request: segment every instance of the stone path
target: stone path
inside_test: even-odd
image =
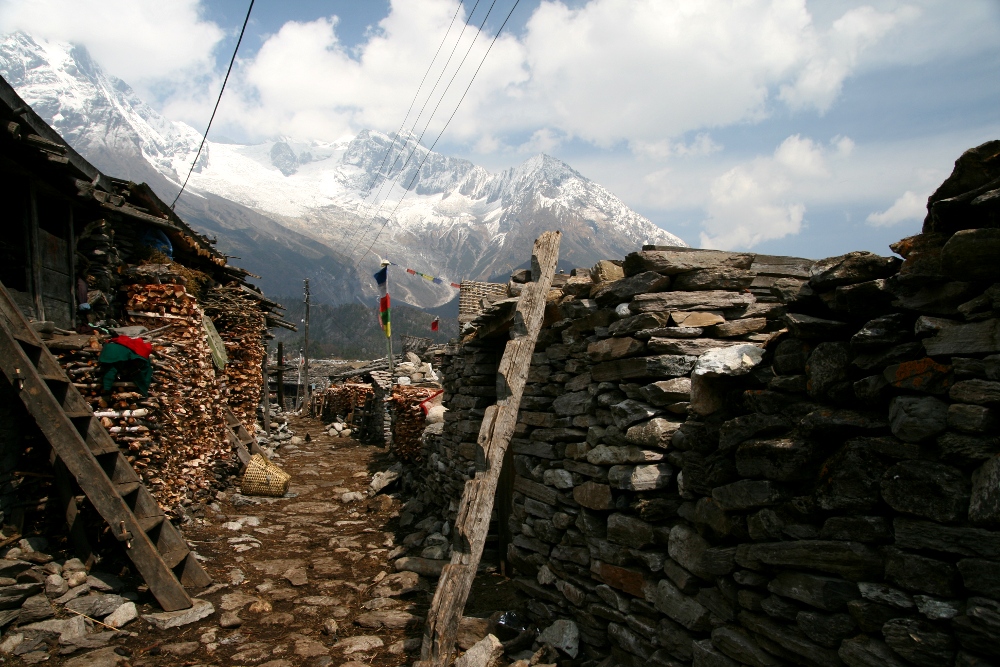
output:
[[[69,667],[126,666],[257,665],[267,667],[366,665],[385,667],[412,663],[419,653],[421,627],[430,598],[431,583],[412,572],[395,572],[389,561],[405,553],[396,532],[401,501],[384,493],[369,498],[367,491],[373,474],[387,469],[393,462],[387,451],[345,438],[331,438],[318,420],[291,417],[289,425],[297,437],[284,443],[274,460],[293,476],[286,498],[245,497],[237,493],[220,493],[216,502],[195,513],[182,529],[216,583],[198,594],[199,602],[193,610],[156,619],[147,616],[158,610],[148,593],[140,593],[135,602],[141,618],[125,625],[123,633],[104,632],[100,642],[65,656],[55,633],[15,652],[13,644],[1,660],[13,664],[42,663]],[[89,627],[88,639],[107,628]],[[59,610],[56,621],[72,612]]]

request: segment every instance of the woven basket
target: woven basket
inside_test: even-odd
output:
[[[278,466],[259,454],[254,454],[251,458],[241,480],[241,491],[243,495],[281,497],[287,492],[291,476]]]

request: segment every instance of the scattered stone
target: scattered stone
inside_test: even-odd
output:
[[[211,602],[195,598],[191,608],[177,611],[152,613],[143,615],[142,618],[158,629],[164,630],[189,624],[202,619],[214,613],[215,609]]]
[[[304,586],[309,583],[308,574],[306,568],[293,568],[286,571],[281,575],[292,585],[298,587]]]
[[[239,616],[238,612],[234,611],[224,611],[220,617],[219,623],[220,627],[228,629],[229,628],[234,628],[239,627],[243,624],[243,620]]]
[[[121,655],[116,652],[118,647],[104,647],[70,659],[64,663],[64,667],[113,667],[128,659]]]
[[[276,627],[290,626],[295,622],[295,618],[291,613],[283,612],[275,612],[264,615],[257,620],[258,624],[267,627]]]
[[[343,638],[334,647],[341,649],[345,655],[355,653],[371,651],[384,646],[382,639],[373,635],[360,635],[356,636]]]
[[[455,667],[495,667],[504,651],[503,644],[494,635],[490,634],[473,646],[455,661]]]
[[[179,643],[172,643],[161,646],[162,651],[177,656],[187,656],[197,651],[200,646],[198,642],[181,642]]]
[[[423,576],[434,578],[438,578],[444,566],[450,562],[449,560],[435,560],[417,557],[403,557],[395,561],[394,566],[397,571],[408,571]]]
[[[122,628],[130,622],[138,618],[138,610],[134,602],[128,601],[122,604],[114,611],[103,619],[103,623],[114,628]]]
[[[299,656],[308,657],[324,656],[329,654],[329,649],[320,642],[310,639],[300,639],[295,642],[294,654]]]
[[[364,613],[359,615],[353,621],[362,627],[378,629],[383,627],[387,629],[395,630],[410,627],[415,627],[422,623],[422,619],[415,615],[405,611],[397,610],[381,610]]]

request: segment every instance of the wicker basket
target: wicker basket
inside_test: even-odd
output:
[[[241,491],[243,495],[281,497],[287,492],[291,476],[266,458],[259,454],[254,454],[251,458],[241,480]]]

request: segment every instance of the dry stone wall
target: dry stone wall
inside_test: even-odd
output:
[[[651,249],[571,275],[553,295],[534,358],[512,447],[512,508],[500,532],[511,536],[506,554],[534,619],[543,626],[560,617],[578,624],[584,657],[609,655],[621,665],[991,665],[1000,661],[1000,209],[1000,142],[992,142],[962,155],[953,174],[931,198],[924,232],[892,246],[902,260],[860,251],[802,266],[747,254]],[[496,343],[474,338],[451,351],[445,366],[447,419],[441,433],[427,439],[426,501],[458,503],[462,484],[477,466],[476,436],[483,409],[494,400]],[[753,264],[787,267],[760,279]]]

